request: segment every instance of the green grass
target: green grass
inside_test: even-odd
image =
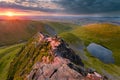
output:
[[[112,50],[114,58],[115,58],[115,64],[120,65],[120,60],[119,62],[120,58],[120,52],[119,54],[120,50],[120,44],[119,46],[120,42],[120,26],[115,25],[106,23],[102,24],[94,24],[88,25],[81,27],[78,28],[72,31],[73,34],[80,38],[84,41],[85,41],[85,45],[89,45],[87,44],[94,42],[106,47],[111,50]]]
[[[1,48],[0,49],[0,80],[6,80],[8,72],[8,71],[10,64],[13,60],[15,56],[21,49],[21,47],[25,44],[15,44],[17,45],[8,46]]]

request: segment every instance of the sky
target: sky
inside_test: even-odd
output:
[[[43,15],[56,16],[67,15],[65,16],[70,15],[84,15],[89,16],[87,15],[98,16],[120,16],[120,0],[0,0],[0,13],[3,14],[5,13],[3,12],[7,10],[10,11],[14,11],[14,12],[23,14],[31,16],[35,15],[38,16]]]

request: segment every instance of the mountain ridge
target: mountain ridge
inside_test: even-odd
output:
[[[13,61],[11,64],[9,71],[9,74],[7,80],[27,80],[34,80],[32,79],[39,80],[47,80],[45,79],[52,80],[61,79],[70,80],[68,79],[77,80],[87,80],[88,75],[86,75],[90,72],[88,72],[84,69],[84,65],[82,62],[81,58],[71,49],[67,43],[63,41],[60,37],[56,36],[55,37],[51,37],[47,35],[45,35],[41,33],[37,33],[28,43],[22,51],[22,52],[18,54],[18,55]],[[94,73],[94,71],[91,71],[93,74],[90,73],[90,75],[93,75],[92,78],[96,78],[99,80],[101,79],[100,75],[99,77],[95,74]],[[66,70],[68,72],[63,72]],[[73,76],[73,75],[77,75],[75,76],[77,77]],[[71,73],[70,75],[69,70]],[[42,70],[43,72],[40,71]]]

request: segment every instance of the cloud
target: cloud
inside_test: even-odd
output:
[[[55,2],[65,8],[65,11],[70,13],[81,14],[90,14],[93,13],[91,14],[96,13],[102,13],[113,12],[120,11],[120,0],[60,0],[57,2]]]
[[[7,8],[14,8],[26,10],[30,10],[41,11],[45,12],[58,13],[58,14],[60,13],[75,14],[102,14],[115,13],[115,15],[118,11],[120,14],[120,0],[12,0],[10,3],[10,0],[1,0],[0,5],[0,7]]]
[[[59,12],[63,9],[60,7],[55,3],[51,2],[50,0],[47,2],[48,1],[36,0],[14,0],[14,2],[8,1],[0,1],[0,8],[10,8],[17,9],[30,10],[38,11],[51,12],[56,13],[54,12]]]

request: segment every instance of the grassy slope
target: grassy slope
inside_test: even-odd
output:
[[[21,49],[21,47],[25,44],[17,44],[15,45],[14,45],[2,48],[1,46],[0,51],[0,80],[5,80],[7,76],[8,70],[11,62],[14,58],[14,57]]]
[[[119,62],[120,56],[120,52],[119,54],[120,50],[120,44],[119,46],[120,42],[120,26],[115,25],[111,24],[104,23],[106,24],[95,24],[87,25],[83,27],[80,27],[72,31],[73,35],[74,34],[78,37],[85,41],[86,45],[87,45],[92,42],[95,42],[104,46],[113,51],[113,55],[115,59],[115,64],[120,65],[120,60]]]

